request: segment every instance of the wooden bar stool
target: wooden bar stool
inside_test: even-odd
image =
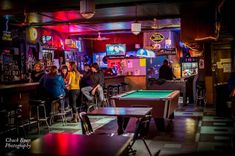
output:
[[[48,119],[46,113],[46,106],[45,108],[46,101],[42,100],[35,99],[31,99],[29,102],[31,108],[30,111],[30,115],[29,115],[30,117],[29,118],[30,122],[34,120],[33,116],[32,118],[33,113],[32,113],[34,108],[36,108],[36,118],[35,116],[37,124],[39,133],[40,133],[40,124],[41,122],[45,122],[46,125],[49,131],[50,131],[50,127],[47,120]],[[41,115],[40,113],[41,111]]]
[[[67,122],[66,113],[65,111],[60,112],[57,106],[57,109],[56,107],[58,103],[60,104],[64,98],[66,96],[59,96],[59,97],[51,102],[51,106],[50,121],[50,125],[54,122],[54,118],[57,117],[61,118],[64,126],[65,125],[66,125]]]

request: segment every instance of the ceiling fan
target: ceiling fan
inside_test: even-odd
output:
[[[84,38],[82,39],[91,40],[95,40],[100,41],[105,40],[109,40],[110,38],[105,37],[101,37],[101,33],[99,32],[98,32],[98,36],[96,37],[92,37]]]
[[[143,28],[148,29],[158,30],[163,29],[169,29],[180,28],[180,23],[178,22],[173,21],[175,20],[167,20],[169,21],[165,20],[158,20],[155,18],[154,18],[150,25],[147,25],[143,26]]]

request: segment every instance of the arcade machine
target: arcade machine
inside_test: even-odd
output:
[[[193,75],[198,74],[198,58],[192,57],[184,57],[186,58],[181,58],[181,75],[183,78],[192,76]]]

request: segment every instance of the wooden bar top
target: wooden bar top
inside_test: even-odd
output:
[[[77,155],[86,156],[106,156],[104,155],[111,156],[115,156],[124,155],[127,148],[131,141],[131,137],[118,136],[96,135],[83,135],[67,133],[49,133],[44,136],[33,141],[32,141],[30,150],[28,150],[16,151],[16,155],[48,155],[79,156]]]
[[[39,84],[39,82],[35,82],[33,83],[28,83],[18,84],[14,84],[8,85],[0,84],[0,92],[9,91],[21,91],[30,90],[38,88]]]

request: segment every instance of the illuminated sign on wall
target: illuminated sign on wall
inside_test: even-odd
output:
[[[164,36],[162,34],[158,33],[155,33],[151,35],[150,40],[154,42],[159,43],[163,41],[164,40]]]
[[[157,55],[176,55],[176,48],[171,48],[167,49],[161,49],[156,52]]]
[[[42,43],[45,44],[49,42],[51,39],[52,41],[52,36],[42,36]]]
[[[27,34],[27,38],[29,42],[33,42],[33,43],[37,41],[38,33],[37,29],[33,27],[31,27],[27,29],[27,33],[25,34]]]
[[[11,32],[3,31],[3,33],[2,40],[7,41],[12,41],[12,37]]]

